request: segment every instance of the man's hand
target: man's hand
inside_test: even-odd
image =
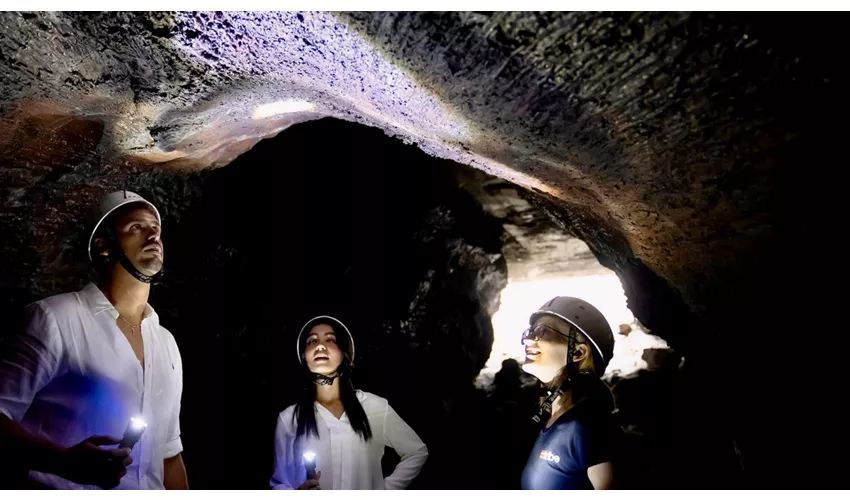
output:
[[[300,485],[298,489],[301,490],[319,490],[321,489],[319,485],[319,480],[321,476],[321,471],[318,471],[315,479],[309,479]]]
[[[94,485],[104,489],[112,489],[119,485],[121,479],[126,473],[126,467],[132,463],[129,448],[124,448],[107,450],[100,447],[102,446],[119,444],[120,439],[106,436],[93,436],[72,447],[63,450],[60,454],[57,470],[58,475],[75,483],[89,485]]]

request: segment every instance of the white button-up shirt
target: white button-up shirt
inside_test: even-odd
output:
[[[131,417],[141,416],[149,425],[131,453],[133,462],[120,482],[119,489],[163,489],[163,460],[182,452],[179,418],[182,389],[182,365],[179,351],[171,333],[159,325],[158,316],[148,304],[141,327],[144,349],[144,371],[129,343],[116,323],[119,314],[97,286],[90,284],[80,291],[53,296],[28,306],[26,328],[13,340],[0,364],[0,412],[23,426],[28,431],[63,447],[72,446],[91,436],[100,435],[122,437]],[[30,478],[49,487],[65,489],[93,489],[97,487],[79,485],[54,475],[30,471]]]
[[[367,416],[374,437],[366,443],[353,429],[345,412],[339,420],[320,404],[314,403],[319,436],[308,434],[302,438],[296,438],[297,424],[294,405],[280,413],[276,429],[275,450],[275,470],[270,485],[275,489],[297,489],[306,479],[306,470],[302,456],[305,451],[315,452],[316,471],[321,471],[320,485],[321,489],[405,489],[418,474],[428,457],[427,448],[412,429],[407,425],[389,405],[386,399],[367,392],[357,391],[357,396]],[[385,445],[393,448],[399,455],[401,459],[392,474],[385,479],[382,473],[381,461]]]

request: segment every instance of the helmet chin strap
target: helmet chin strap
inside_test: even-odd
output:
[[[139,271],[127,257],[120,246],[117,236],[110,230],[107,234],[107,242],[112,252],[106,257],[112,262],[116,257],[122,266],[129,274],[142,283],[149,284],[163,275],[164,268],[161,268],[158,272],[153,275],[146,275]]]
[[[533,418],[534,422],[538,423],[538,424],[542,422],[544,418],[548,419],[552,412],[552,406],[557,398],[561,396],[565,392],[560,388],[554,391],[550,391],[548,396],[540,406],[537,413]]]
[[[163,273],[163,269],[162,269],[153,275],[146,275],[140,272],[130,261],[122,251],[118,250],[121,256],[119,260],[123,268],[137,280],[143,283],[149,284],[156,279],[161,277]]]
[[[552,407],[555,401],[568,390],[572,384],[573,378],[577,374],[576,365],[573,359],[575,352],[575,335],[571,328],[568,335],[568,339],[567,358],[565,367],[567,375],[561,385],[556,390],[550,391],[547,397],[539,407],[537,414],[532,417],[537,424],[552,416]]]

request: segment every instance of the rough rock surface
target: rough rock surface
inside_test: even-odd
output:
[[[836,166],[846,163],[842,120],[848,112],[843,18],[835,15],[668,13],[28,13],[0,13],[0,175],[3,307],[68,286],[68,276],[83,277],[86,265],[68,257],[84,231],[68,232],[69,223],[79,223],[91,202],[126,179],[134,186],[165,171],[192,171],[226,165],[260,141],[296,123],[328,116],[374,126],[433,155],[470,165],[527,189],[526,201],[564,231],[585,241],[599,260],[619,274],[636,317],[688,358],[691,408],[704,414],[702,425],[740,453],[750,477],[776,485],[807,484],[786,459],[777,437],[785,428],[771,414],[789,395],[813,403],[782,405],[788,419],[813,418],[807,428],[829,429],[812,405],[823,405],[832,392],[820,383],[821,371],[799,368],[789,376],[787,362],[803,332],[829,332],[822,282],[794,259],[835,231],[825,221],[841,209],[831,206]],[[194,187],[172,184],[160,188],[161,203],[177,208]],[[839,442],[832,435],[811,441],[824,454]],[[815,352],[835,352],[842,339],[830,339],[828,348]],[[366,175],[370,164],[350,165]],[[764,377],[779,377],[782,382],[763,384]],[[328,148],[339,138],[327,136]]]
[[[4,13],[1,43],[6,72],[0,77],[0,105],[7,123],[2,133],[3,155],[43,169],[69,168],[97,150],[111,160],[128,157],[193,169],[225,164],[260,140],[295,122],[322,116],[336,116],[376,125],[434,154],[468,163],[542,191],[588,215],[659,276],[665,277],[695,310],[712,296],[710,283],[695,278],[742,265],[737,245],[771,238],[776,220],[776,188],[788,174],[786,166],[821,122],[817,113],[839,83],[833,69],[820,64],[838,46],[825,43],[818,54],[803,51],[830,33],[810,33],[787,17],[759,18],[703,14],[478,13],[364,13],[335,15],[318,13]],[[255,107],[287,98],[313,102],[314,110],[257,120],[251,118]],[[793,45],[776,38],[790,28],[808,39]],[[26,177],[14,183],[19,190],[30,185]]]
[[[457,172],[458,183],[475,198],[486,212],[499,220],[504,228],[502,252],[507,262],[510,281],[520,281],[596,275],[612,272],[600,264],[586,243],[573,235],[567,233],[553,221],[549,214],[530,203],[520,187],[502,179],[494,177],[477,170],[463,169]]]

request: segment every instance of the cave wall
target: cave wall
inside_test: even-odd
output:
[[[598,245],[612,259],[623,248],[670,285],[692,311],[700,313],[741,303],[748,292],[748,268],[761,266],[760,253],[805,229],[804,218],[786,208],[784,192],[814,187],[811,180],[797,178],[795,166],[827,163],[837,131],[821,115],[822,109],[846,110],[841,70],[830,62],[841,58],[840,21],[834,17],[697,13],[336,13],[164,12],[160,13],[4,13],[0,48],[9,71],[0,76],[0,111],[7,126],[0,132],[0,151],[13,162],[9,183],[12,193],[29,188],[42,175],[60,175],[93,151],[115,160],[152,162],[186,170],[224,165],[259,141],[295,123],[327,115],[374,125],[435,155],[469,164],[551,197],[554,202],[588,218],[617,245]],[[308,109],[257,120],[252,113],[261,105],[292,99],[309,103]]]

